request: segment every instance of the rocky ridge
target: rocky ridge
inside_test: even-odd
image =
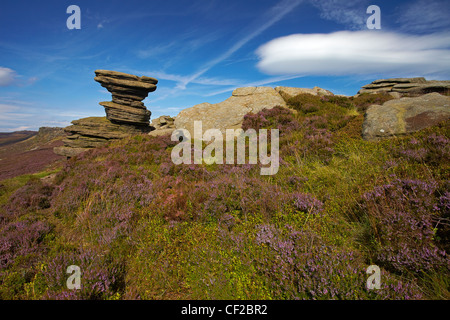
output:
[[[151,113],[141,101],[147,97],[149,92],[156,90],[157,79],[144,76],[140,77],[133,75],[109,70],[95,70],[95,79],[112,94],[112,101],[99,102],[105,109],[106,117],[92,117],[76,120],[64,130],[70,134],[64,141],[64,146],[55,148],[56,153],[70,157],[89,149],[100,146],[112,139],[121,139],[130,135],[145,133],[154,136],[169,134],[175,129],[188,129],[193,135],[194,129],[194,121],[202,121],[202,131],[215,128],[225,133],[225,129],[236,129],[241,127],[244,117],[248,113],[254,113],[277,106],[287,107],[286,100],[299,94],[309,94],[319,96],[333,96],[333,92],[317,87],[311,88],[277,87],[245,87],[235,89],[230,97],[224,101],[213,104],[205,102],[183,110],[176,117],[162,116],[149,122]],[[391,95],[395,98],[381,105],[372,105],[366,112],[362,133],[363,139],[372,140],[413,132],[449,118],[449,98],[445,96],[450,90],[450,81],[427,80],[421,76],[416,78],[400,78],[380,79],[362,87],[356,96],[366,93],[373,94],[384,92]]]
[[[383,93],[381,92],[393,93],[394,98],[399,98],[405,95],[421,95],[433,92],[444,93],[450,91],[450,81],[427,80],[422,77],[418,77],[414,78],[398,78],[382,79],[376,80],[369,84],[364,86],[359,90],[358,94],[369,93]]]

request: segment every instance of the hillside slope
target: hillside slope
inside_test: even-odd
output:
[[[280,130],[280,170],[275,176],[260,176],[260,165],[172,164],[171,151],[178,142],[170,142],[170,136],[153,137],[141,135],[114,142],[104,147],[91,150],[71,159],[50,185],[34,178],[16,187],[0,188],[0,298],[5,299],[448,299],[450,261],[448,254],[450,215],[449,173],[450,157],[450,120],[410,135],[378,141],[366,141],[361,138],[362,113],[369,103],[363,95],[356,101],[342,97],[316,97],[301,94],[287,101],[292,110],[278,107],[245,116],[243,129],[276,128]],[[82,290],[71,290],[66,287],[68,265],[78,265],[81,270]],[[367,269],[372,264],[381,268],[381,288],[376,290],[366,289]]]

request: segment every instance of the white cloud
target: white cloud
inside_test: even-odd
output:
[[[398,76],[421,75],[436,75],[446,76],[450,75],[450,32],[418,36],[389,32],[369,30],[365,31],[343,31],[326,34],[296,34],[275,39],[261,46],[256,52],[260,59],[257,65],[260,70],[268,74],[277,75],[295,74],[302,75],[343,75],[382,74]]]
[[[11,84],[15,81],[16,76],[16,72],[13,70],[9,68],[4,67],[0,67],[0,86],[7,86]]]

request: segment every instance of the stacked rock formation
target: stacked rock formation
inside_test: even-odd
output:
[[[433,92],[444,93],[450,91],[450,81],[446,80],[447,81],[427,80],[421,76],[416,78],[400,78],[382,79],[376,80],[369,84],[362,87],[357,94],[368,93],[379,93],[386,92],[392,94],[396,98],[406,95],[420,95]]]
[[[98,82],[112,94],[112,101],[104,102],[100,102],[100,105],[104,106],[106,111],[107,119],[114,123],[121,123],[148,126],[151,113],[144,105],[142,101],[147,97],[149,92],[155,91],[158,80],[154,78],[144,76],[140,77],[120,72],[104,70],[95,70],[96,77],[93,79]]]
[[[63,129],[70,134],[67,138],[63,140],[64,146],[58,147],[54,149],[55,153],[69,157],[74,156],[89,149],[101,146],[113,139],[121,139],[131,135],[150,132],[154,128],[149,125],[149,121],[151,113],[144,105],[142,101],[147,97],[148,93],[156,90],[157,79],[145,76],[139,77],[129,74],[114,71],[104,70],[96,70],[94,79],[109,91],[112,95],[112,101],[104,102],[99,102],[105,109],[106,117],[90,117],[72,121],[72,125]]]

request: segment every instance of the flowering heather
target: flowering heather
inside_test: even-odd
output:
[[[43,184],[40,179],[30,179],[24,186],[16,191],[11,197],[8,205],[6,211],[13,215],[22,212],[26,212],[33,211],[50,207],[50,202],[54,187],[52,186]]]
[[[13,264],[18,257],[25,257],[28,255],[43,253],[44,248],[40,245],[45,235],[51,231],[51,227],[48,223],[41,221],[32,221],[24,220],[17,222],[12,222],[3,227],[2,227],[0,235],[0,271],[7,268],[12,264]]]
[[[385,102],[393,99],[393,97],[387,93],[379,93],[377,94],[362,94],[357,97],[351,97],[350,99],[352,103],[353,103],[359,112],[364,113],[370,105],[377,104],[377,105],[381,105]]]
[[[265,109],[255,114],[248,114],[244,116],[244,120],[242,126],[242,128],[244,131],[248,129],[254,129],[258,132],[259,129],[279,129],[280,138],[281,137],[287,134],[295,131],[299,131],[301,127],[300,123],[294,118],[292,111],[282,107],[277,107],[270,109]]]
[[[363,195],[363,206],[371,226],[369,233],[374,237],[378,244],[376,250],[376,259],[382,263],[400,272],[409,270],[414,272],[444,268],[449,268],[450,260],[446,252],[438,248],[434,242],[434,218],[439,212],[438,201],[434,194],[437,188],[436,182],[432,181],[428,182],[417,180],[408,180],[394,179],[391,183],[377,187]]]
[[[47,291],[42,297],[48,299],[103,299],[112,296],[118,288],[119,281],[118,276],[120,275],[119,268],[113,264],[106,264],[100,254],[92,250],[83,250],[79,252],[68,252],[62,253],[53,258],[45,267],[43,273]],[[71,290],[67,288],[66,282],[69,276],[66,272],[69,265],[75,265],[80,267],[81,277],[81,289],[77,290]]]
[[[299,211],[307,213],[316,214],[320,213],[323,209],[323,203],[312,196],[308,194],[298,193],[294,193],[292,196],[293,201],[295,209]]]
[[[429,135],[419,139],[413,138],[409,139],[403,146],[393,148],[394,154],[398,157],[411,161],[428,163],[432,165],[438,166],[448,162],[450,158],[450,140],[442,135],[437,135],[435,132]]]
[[[262,248],[264,254],[258,256],[257,270],[267,277],[268,284],[272,289],[278,299],[363,299],[370,297],[374,299],[416,299],[421,297],[421,293],[414,284],[408,282],[403,283],[384,273],[382,289],[374,291],[365,290],[366,267],[357,253],[346,250],[339,250],[328,245],[319,237],[312,232],[297,231],[288,226],[285,233],[271,225],[260,225],[255,240]]]

